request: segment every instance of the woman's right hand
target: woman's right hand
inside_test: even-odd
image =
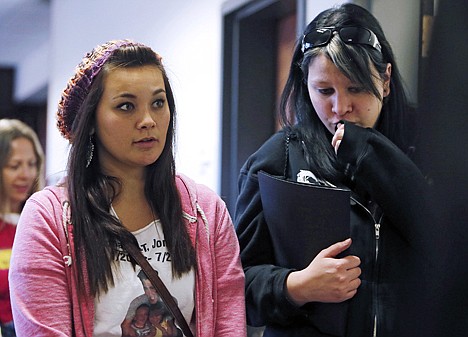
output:
[[[351,238],[344,241],[336,243],[321,251],[305,269],[293,272],[289,275],[286,281],[286,285],[288,296],[291,300],[299,306],[301,306],[309,302],[318,302],[339,303],[351,298],[356,294],[357,290],[361,283],[359,277],[361,273],[359,257],[350,255],[343,258],[336,258],[336,256],[351,246]]]

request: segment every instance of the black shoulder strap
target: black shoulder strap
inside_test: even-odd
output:
[[[309,165],[307,163],[305,159],[303,147],[301,139],[299,139],[297,133],[291,130],[287,130],[285,137],[285,158],[284,175],[285,179],[289,179],[296,182],[298,172],[301,170],[309,169]]]

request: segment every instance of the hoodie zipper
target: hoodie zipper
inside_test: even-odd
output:
[[[383,216],[383,214],[380,216],[379,221],[377,221],[371,211],[359,201],[352,197],[351,198],[354,202],[360,206],[368,213],[372,220],[374,224],[375,252],[374,267],[374,273],[375,273],[379,252],[380,235],[380,231],[381,223]],[[374,315],[373,330],[373,337],[377,336],[378,313],[377,296],[377,285],[374,281],[372,292],[373,292],[373,311]]]

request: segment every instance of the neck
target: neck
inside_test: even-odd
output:
[[[2,211],[3,211],[3,214],[13,213],[20,214],[21,212],[21,210],[22,202],[14,202],[10,201],[6,203],[6,204]]]
[[[19,214],[21,213],[21,207],[22,203],[20,203],[11,205],[12,207],[10,209],[10,213],[14,213]]]

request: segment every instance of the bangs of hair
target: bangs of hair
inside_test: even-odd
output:
[[[304,74],[304,78],[308,78],[308,67],[314,58],[320,55],[324,55],[329,58],[340,71],[352,82],[361,85],[365,91],[371,93],[379,99],[383,99],[376,84],[376,80],[382,79],[381,74],[387,69],[381,65],[382,60],[377,51],[369,50],[369,47],[357,44],[349,45],[345,43],[336,35],[332,39],[326,46],[312,49],[306,52],[301,68]]]

